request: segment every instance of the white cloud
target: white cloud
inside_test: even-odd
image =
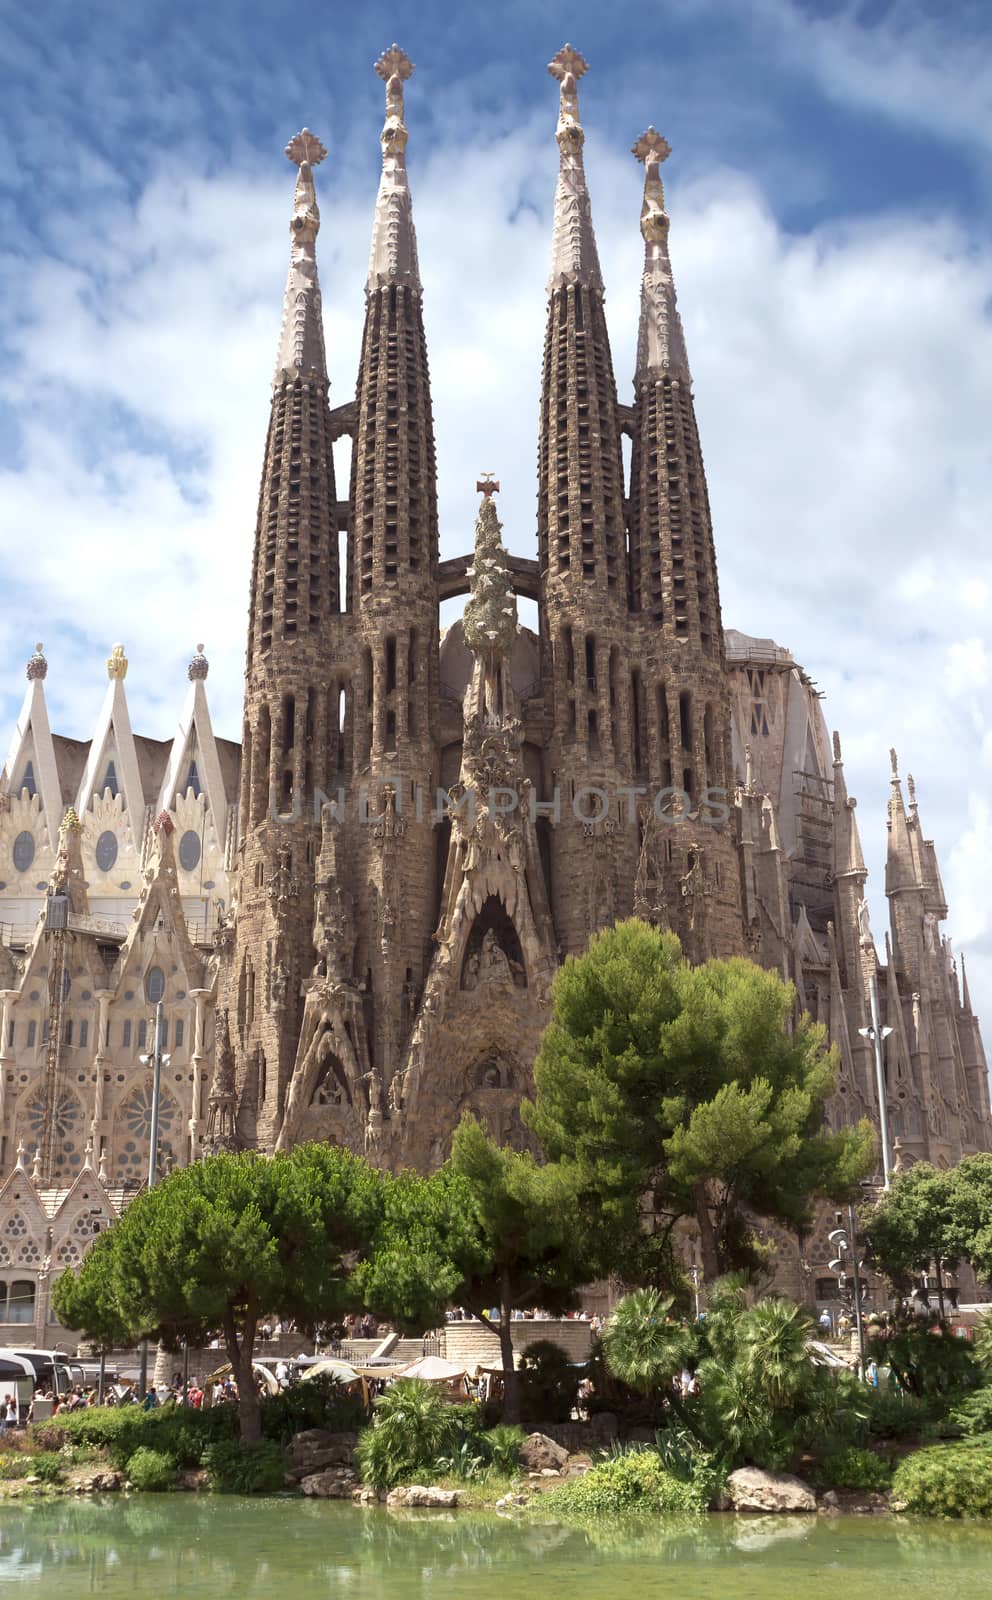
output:
[[[984,802],[990,774],[988,715],[977,685],[989,666],[986,600],[992,575],[983,513],[992,489],[986,422],[992,363],[992,253],[940,216],[833,225],[805,238],[784,233],[759,189],[730,171],[670,190],[672,240],[708,469],[727,623],[787,643],[827,693],[827,721],[840,728],[878,902],[890,742],[915,775],[926,828],[937,839],[952,905],[951,925],[976,942],[972,997],[992,1001],[992,864]],[[24,659],[41,636],[52,664],[47,685],[58,730],[87,737],[103,693],[102,663],[109,644],[123,638],[133,663],[127,683],[136,727],[160,738],[170,733],[185,685],[183,666],[195,640],[208,641],[211,699],[219,732],[238,734],[248,573],[291,204],[291,176],[254,181],[231,170],[206,178],[176,165],[152,177],[134,209],[112,194],[58,242],[59,255],[7,267],[21,294],[14,355],[0,394],[23,420],[20,456],[1,476],[0,530],[12,598],[0,633],[9,723]],[[423,163],[411,152],[437,428],[443,553],[467,549],[475,517],[477,471],[491,467],[501,479],[500,511],[511,549],[534,553],[535,457],[550,205],[556,153],[543,119],[466,151],[454,138]],[[351,395],[357,364],[372,196],[331,176],[322,183],[321,267],[333,405]],[[639,177],[634,163],[589,144],[587,154],[621,398],[629,398],[640,274]]]

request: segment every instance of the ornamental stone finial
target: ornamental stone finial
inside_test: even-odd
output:
[[[588,64],[582,55],[567,43],[548,64],[548,72],[559,81],[560,89],[559,120],[556,135],[559,144],[580,145],[584,142],[584,134],[580,123],[577,90],[578,80],[588,71]]]
[[[203,643],[198,643],[195,648],[195,652],[188,665],[188,677],[190,681],[202,681],[207,679],[209,667],[209,662],[203,653],[204,649]]]
[[[320,140],[305,127],[290,140],[285,149],[285,153],[288,159],[299,167],[307,166],[312,167],[321,163],[327,156],[327,149]]]
[[[401,156],[405,151],[408,139],[408,133],[404,119],[403,83],[409,79],[414,70],[414,65],[402,49],[394,43],[374,64],[374,69],[386,85],[386,98],[385,119],[381,137],[384,161],[390,155]]]
[[[404,119],[403,83],[413,74],[414,66],[404,51],[395,43],[374,62],[374,69],[386,85],[384,122],[380,138],[382,154],[382,171],[375,209],[366,290],[368,294],[382,287],[404,282],[420,294],[419,262],[405,159],[408,135]]]
[[[48,664],[44,656],[42,642],[37,642],[34,654],[27,662],[26,674],[29,681],[44,680],[47,674]]]
[[[659,168],[671,153],[671,147],[666,139],[650,126],[638,139],[632,147],[632,152],[638,161],[644,164],[644,193],[641,217],[641,232],[647,243],[662,243],[666,241],[669,220],[665,211],[665,196]]]
[[[890,746],[891,781],[897,784],[899,780],[898,759],[896,749]]]
[[[74,808],[70,806],[65,813],[61,821],[59,829],[60,843],[71,833],[81,831],[82,824]]]
[[[292,242],[290,266],[286,286],[274,381],[276,385],[301,378],[326,382],[326,369],[315,243],[321,225],[312,169],[326,158],[327,148],[309,129],[304,128],[285,146],[286,157],[299,168],[295,192],[294,209],[289,228]]]
[[[833,760],[836,765],[842,763],[842,752],[840,736],[838,731],[834,731],[832,736],[833,752]]]
[[[123,645],[119,643],[113,646],[110,656],[107,661],[107,667],[108,679],[123,681],[126,677],[129,663]]]

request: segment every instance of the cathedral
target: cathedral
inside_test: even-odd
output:
[[[136,735],[128,716],[125,647],[112,647],[105,700],[90,741],[54,734],[45,703],[47,660],[37,645],[0,785],[0,1322],[47,1330],[51,1281],[148,1179],[156,1027],[161,1070],[157,1171],[221,1148],[283,1149],[305,1139],[335,1140],[385,1165],[437,1166],[466,1108],[505,1141],[526,1138],[520,1117],[558,965],[599,930],[632,913],[677,932],[689,961],[743,953],[795,983],[798,1007],[825,1024],[840,1060],[831,1121],[881,1120],[872,1027],[886,1030],[884,1071],[892,1167],[992,1148],[987,1065],[964,974],[940,928],[947,912],[934,845],[925,835],[912,779],[892,764],[886,876],[890,929],[879,944],[868,923],[865,864],[838,736],[829,738],[817,689],[786,647],[722,626],[714,540],[686,346],[677,307],[661,169],[670,147],[652,127],[632,147],[643,170],[643,271],[633,393],[617,393],[584,159],[578,88],[587,63],[567,44],[549,65],[558,87],[558,151],[538,437],[536,556],[510,555],[503,541],[496,480],[483,473],[471,550],[439,560],[434,435],[422,292],[406,158],[405,88],[414,67],[395,45],[375,65],[385,87],[381,178],[374,213],[355,399],[331,408],[318,279],[316,170],[327,151],[306,128],[286,148],[297,171],[290,251],[254,537],[241,746],[214,735],[207,698],[208,661],[198,645],[173,739]],[[817,1230],[801,1286],[810,1301],[828,1298],[827,1241]],[[350,483],[335,483],[332,444],[351,440]],[[466,596],[462,619],[440,631],[440,602]],[[517,597],[537,602],[537,632],[519,624]]]

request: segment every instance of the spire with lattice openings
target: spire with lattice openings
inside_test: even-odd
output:
[[[316,260],[316,239],[321,224],[312,171],[327,155],[326,147],[305,127],[286,147],[286,157],[298,167],[293,217],[290,222],[291,256],[284,297],[283,317],[278,346],[274,383],[278,384],[288,378],[301,377],[326,382],[327,375],[323,333],[321,299]]]
[[[633,153],[646,167],[641,219],[645,256],[635,389],[635,416],[630,495],[630,573],[631,607],[662,627],[671,642],[695,643],[704,657],[722,662],[723,640],[715,555],[706,482],[695,415],[685,344],[677,309],[668,251],[668,223],[659,168],[670,152],[667,142],[651,127],[633,145]]]
[[[578,115],[577,82],[588,68],[584,58],[567,44],[548,66],[560,86],[560,110],[556,135],[560,154],[559,178],[555,195],[549,299],[542,386],[538,521],[540,566],[548,582],[557,579],[572,589],[594,586],[598,594],[625,605],[623,481],[615,378],[603,304],[604,294],[582,161],[584,135]]]

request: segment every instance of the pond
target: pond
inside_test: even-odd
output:
[[[469,1512],[391,1512],[285,1498],[261,1499],[145,1495],[126,1500],[25,1502],[0,1506],[0,1591],[6,1600],[74,1600],[87,1594],[131,1600],[178,1596],[216,1600],[312,1600],[337,1596],[365,1600],[479,1600],[520,1595],[529,1579],[537,1600],[613,1600],[619,1595],[697,1600],[874,1600],[893,1588],[903,1600],[969,1600],[992,1595],[992,1529],[979,1526],[848,1518],[752,1519],[713,1516],[693,1525],[604,1525],[585,1530]]]

